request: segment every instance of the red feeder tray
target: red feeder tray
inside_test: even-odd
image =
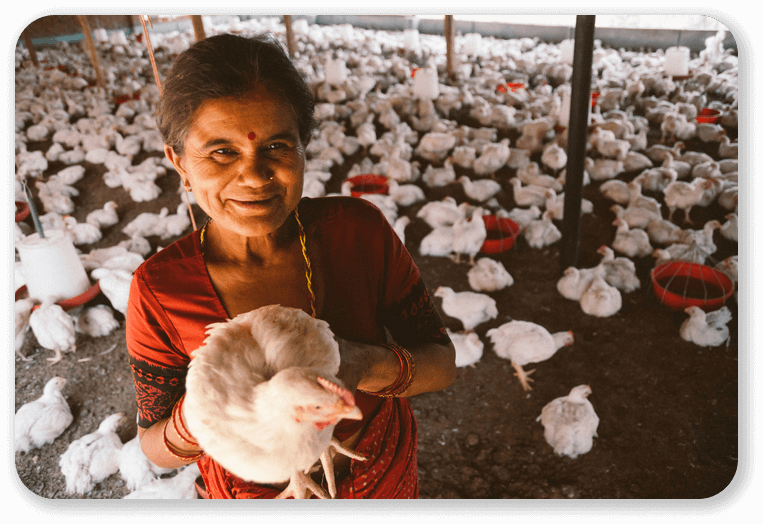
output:
[[[99,282],[97,282],[83,293],[77,296],[70,298],[61,300],[56,303],[60,306],[65,310],[69,310],[87,303],[97,296],[101,292]],[[28,297],[27,286],[25,284],[15,291],[15,301]],[[40,306],[36,305],[35,308]]]
[[[348,179],[350,183],[351,195],[355,197],[359,197],[363,194],[388,194],[389,188],[387,177],[381,175],[367,174],[354,176]]]
[[[506,84],[512,92],[516,92],[518,89],[522,89],[526,86],[525,85],[524,83],[508,83]]]
[[[655,295],[661,303],[673,309],[681,311],[692,306],[696,306],[706,311],[711,311],[721,308],[734,292],[734,285],[731,279],[722,272],[704,265],[685,261],[672,261],[660,265],[654,268],[651,273],[651,278]]]
[[[592,108],[595,107],[597,99],[602,94],[599,92],[595,92],[591,93],[591,106]]]
[[[507,218],[500,218],[493,215],[483,215],[482,218],[485,223],[488,235],[481,248],[481,252],[488,254],[494,254],[507,251],[513,247],[515,240],[519,234],[520,226],[515,222]]]
[[[716,123],[719,119],[721,115],[721,112],[715,109],[703,108],[699,115],[695,118],[698,123]]]
[[[30,215],[30,211],[29,207],[27,203],[22,201],[15,201],[15,205],[17,210],[15,214],[15,222],[22,221]]]

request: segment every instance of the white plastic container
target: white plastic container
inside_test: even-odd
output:
[[[423,68],[416,70],[414,77],[413,92],[415,97],[433,100],[439,96],[439,87],[437,70],[433,67],[428,68]]]
[[[574,64],[573,63],[574,49],[574,39],[563,40],[560,44],[561,56],[561,61],[570,65]]]
[[[464,40],[461,48],[462,52],[468,55],[474,56],[479,54],[481,49],[481,45],[482,35],[478,33],[469,33],[464,36]]]
[[[687,76],[689,73],[689,65],[690,51],[688,47],[670,47],[665,52],[664,73],[669,76]]]
[[[332,85],[340,85],[345,82],[347,75],[346,67],[344,61],[339,59],[329,59],[326,64],[325,69],[325,81]]]
[[[45,238],[40,238],[38,233],[27,236],[15,246],[19,253],[29,296],[41,302],[52,296],[56,301],[72,298],[82,294],[90,288],[91,284],[81,261],[70,238],[61,230],[52,230],[45,232]]]
[[[419,33],[417,29],[406,29],[403,33],[403,45],[406,50],[413,50],[418,48],[420,41],[419,37]]]

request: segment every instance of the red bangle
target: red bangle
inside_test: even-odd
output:
[[[188,430],[183,420],[181,409],[185,395],[184,393],[173,407],[171,419],[176,432],[184,442],[194,446],[198,446],[198,441],[196,441]],[[181,432],[176,421],[176,417],[183,431]]]
[[[174,457],[178,459],[183,461],[190,462],[194,461],[198,459],[204,454],[203,450],[190,454],[184,454],[178,450],[170,443],[166,433],[168,425],[170,421],[169,419],[165,422],[162,433],[163,438],[163,442],[168,452]]]
[[[409,388],[415,377],[415,363],[409,351],[399,345],[389,344],[383,344],[397,355],[400,361],[400,372],[398,378],[394,383],[378,392],[372,392],[371,394],[378,396],[387,398],[399,396]]]

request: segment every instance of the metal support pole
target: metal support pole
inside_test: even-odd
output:
[[[455,43],[455,24],[453,15],[445,15],[444,26],[444,30],[446,42],[446,54],[447,78],[452,81],[455,77],[456,64]]]
[[[286,33],[287,47],[288,53],[290,58],[294,58],[295,52],[294,34],[292,27],[292,19],[291,15],[283,15],[283,20],[285,27]]]
[[[203,21],[201,15],[191,15],[192,26],[194,30],[195,38],[197,42],[205,39],[206,37]]]
[[[576,20],[570,107],[568,141],[568,153],[564,206],[564,218],[561,231],[562,235],[560,253],[560,273],[570,266],[577,266],[580,237],[581,209],[584,165],[586,154],[588,115],[590,108],[590,97],[595,19],[594,15],[577,15]]]
[[[32,40],[27,30],[23,30],[22,34],[31,59],[34,66],[39,68],[39,62],[33,45]]]
[[[78,20],[82,29],[90,55],[91,63],[96,75],[96,82],[98,87],[105,88],[105,84],[101,70],[98,55],[92,36],[88,20],[84,15],[77,15]]]

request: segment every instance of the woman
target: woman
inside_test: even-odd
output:
[[[271,498],[283,487],[259,485],[236,478],[203,452],[185,430],[181,403],[190,353],[204,342],[206,326],[272,303],[301,309],[328,322],[340,345],[341,365],[338,376],[355,395],[356,403],[364,413],[363,421],[347,420],[338,423],[333,436],[370,459],[359,462],[340,455],[334,459],[339,498],[399,498],[419,496],[416,469],[416,423],[406,396],[445,388],[455,379],[455,352],[415,265],[381,212],[365,200],[346,197],[301,199],[306,148],[314,126],[314,105],[309,89],[278,43],[266,37],[249,38],[220,34],[197,43],[178,57],[164,84],[158,122],[165,141],[165,154],[210,220],[206,225],[149,258],[134,274],[127,313],[127,341],[139,408],[138,434],[145,454],[157,465],[176,468],[196,460],[211,498]]]

